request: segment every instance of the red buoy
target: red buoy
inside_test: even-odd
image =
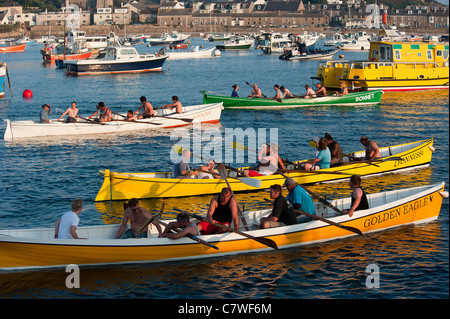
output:
[[[27,89],[23,91],[23,98],[32,98],[33,96],[33,92],[31,90]]]

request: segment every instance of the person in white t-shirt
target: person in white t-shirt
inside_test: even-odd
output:
[[[71,205],[72,211],[67,212],[56,222],[55,227],[55,238],[62,239],[83,239],[77,236],[76,230],[79,223],[79,219],[78,215],[82,210],[83,200],[79,198],[73,200]]]

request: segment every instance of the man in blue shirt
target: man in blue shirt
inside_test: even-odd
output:
[[[300,210],[313,215],[316,215],[315,210],[314,204],[309,194],[300,186],[298,184],[293,178],[286,178],[284,185],[286,186],[289,192],[286,198],[293,206],[295,209]],[[313,219],[305,215],[297,219],[299,223],[309,222]]]

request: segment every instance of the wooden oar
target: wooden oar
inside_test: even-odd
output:
[[[308,213],[297,209],[294,209],[294,211],[298,213],[309,217],[315,219],[329,224],[355,233],[359,235],[360,235],[366,239],[367,239],[365,235],[358,229],[354,227],[349,226],[345,226],[338,223],[336,223],[327,219],[311,214]]]
[[[278,251],[278,247],[274,241],[268,238],[262,237],[256,237],[240,231],[231,228],[221,224],[214,223],[213,226],[218,227],[228,231],[236,233],[244,237],[254,240],[258,242],[274,249]],[[207,223],[207,220],[201,216],[187,212],[186,213],[190,215],[190,216],[202,221],[206,221]],[[181,210],[174,208],[175,209],[179,211],[181,211]]]
[[[178,118],[170,116],[171,114],[170,115],[162,116],[155,115],[154,117],[161,118],[167,118],[171,119],[178,120],[191,123],[195,119],[191,118]],[[171,113],[174,114],[176,113]]]
[[[314,170],[295,169],[289,169],[291,170],[284,169],[286,170],[278,170],[278,172],[293,173],[302,173],[321,174],[333,174],[351,176],[355,174],[341,172],[337,171],[332,171]]]
[[[79,116],[78,116],[79,118],[84,120],[88,122],[93,124],[106,125],[106,123],[102,122],[97,122],[93,120]]]
[[[227,172],[225,166],[222,164],[218,164],[217,168],[222,179],[224,179],[227,185],[231,192],[232,197],[234,197],[236,201],[237,205],[238,215],[240,218],[246,230],[249,231],[249,228],[245,218],[243,215],[241,210],[240,209],[239,204],[229,183],[227,179]]]
[[[161,207],[158,212],[143,225],[139,231],[138,234],[141,234],[148,226],[151,223],[155,220],[159,219],[164,209],[165,204],[164,201]],[[128,203],[124,203],[124,209],[128,208]]]
[[[6,73],[9,85],[10,93],[11,93],[11,97],[13,97],[12,89],[11,86],[9,74],[7,65],[6,67]]]
[[[212,244],[205,241],[206,240],[201,239],[194,235],[190,234],[186,234],[185,237],[187,237],[200,243],[215,249],[218,250],[220,249],[216,246]],[[169,225],[159,220],[156,221],[156,222],[166,227]],[[182,231],[178,228],[174,229],[171,230],[174,232],[178,232]]]
[[[233,141],[231,144],[231,145],[234,149],[248,151],[246,150],[251,151],[257,153],[259,153],[255,150],[251,149],[248,148],[244,145],[240,143]]]

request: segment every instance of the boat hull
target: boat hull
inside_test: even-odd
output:
[[[0,46],[0,51],[1,53],[18,52],[22,52],[25,50],[26,44],[26,43],[22,44],[7,46]]]
[[[247,238],[235,233],[230,233],[199,236],[202,240],[216,246],[217,250],[185,238],[174,240],[157,237],[156,231],[151,229],[149,238],[121,239],[114,239],[120,225],[105,225],[103,226],[81,227],[77,229],[78,236],[88,239],[83,240],[63,239],[53,239],[54,229],[0,230],[0,270],[7,271],[52,267],[65,267],[70,264],[81,265],[105,265],[129,263],[146,263],[214,257],[245,253],[273,250],[257,241]],[[426,223],[437,219],[441,210],[442,198],[449,195],[444,191],[445,183],[367,195],[372,208],[358,212],[351,218],[347,215],[333,216],[332,210],[320,203],[315,203],[317,213],[336,223],[357,228],[366,234],[404,225]],[[357,235],[344,229],[333,226],[321,221],[315,221],[287,226],[260,230],[258,227],[260,218],[269,214],[270,210],[246,212],[246,220],[251,229],[248,234],[257,237],[263,237],[273,240],[280,249],[324,242]],[[333,201],[340,209],[349,206],[351,198]]]
[[[6,67],[7,69],[6,63],[2,63],[1,65],[0,63],[0,98],[3,98],[5,93],[5,86],[6,80],[5,82],[6,76]]]
[[[82,75],[105,74],[130,73],[161,71],[163,65],[168,56],[162,56],[153,58],[122,61],[118,60],[112,61],[98,61],[94,60],[68,61],[66,63],[67,74],[74,75]]]
[[[54,62],[57,60],[80,60],[90,58],[92,54],[92,49],[87,52],[74,54],[65,54],[67,55],[61,54],[56,54],[49,51],[43,50],[41,50],[42,57],[44,62]]]
[[[232,51],[245,50],[249,50],[252,45],[252,43],[250,43],[246,44],[228,45],[224,44],[220,45],[216,45],[216,48],[222,51]]]
[[[195,196],[220,193],[223,187],[227,186],[226,182],[220,179],[171,178],[171,173],[166,172],[154,173],[123,173],[106,170],[101,172],[104,176],[102,185],[96,196],[95,201],[126,200],[134,197],[139,198],[161,198]],[[428,166],[431,161],[433,149],[433,139],[380,148],[383,161],[373,165],[366,162],[351,162],[344,165],[320,170],[320,173],[310,172],[290,172],[285,175],[294,178],[298,184],[309,184],[336,181],[348,179],[352,174],[363,176],[374,176],[382,174],[403,171]],[[261,181],[261,188],[256,188],[246,184],[237,179],[228,179],[229,183],[234,192],[246,192],[267,189],[274,184],[284,185],[285,177],[281,173],[268,176],[259,176],[254,178]],[[365,151],[351,153],[352,156],[364,158]],[[393,156],[396,158],[401,157],[404,161],[388,159]]]
[[[62,136],[86,134],[115,133],[120,132],[140,130],[149,130],[163,128],[177,127],[199,122],[204,123],[219,123],[221,112],[223,108],[221,103],[213,103],[215,104],[188,106],[184,107],[184,113],[179,114],[175,113],[171,114],[166,110],[157,110],[162,117],[158,117],[132,122],[114,120],[105,124],[85,122],[68,123],[55,121],[48,123],[40,123],[33,121],[14,121],[6,120],[7,126],[4,135],[5,140],[33,137],[46,136]]]
[[[259,98],[249,98],[245,97],[239,98],[217,95],[203,93],[203,103],[213,103],[222,102],[225,108],[254,108],[258,109],[263,108],[289,108],[313,106],[326,106],[349,105],[375,105],[380,103],[383,92],[379,88],[379,90],[357,92],[342,96],[329,96],[305,99],[306,98],[294,98],[284,99],[280,101],[271,99]]]
[[[166,53],[168,54],[170,60],[186,59],[197,58],[212,58],[213,56],[214,46],[213,48],[205,49],[197,51],[193,51],[185,52],[181,51],[175,52],[170,52]]]

